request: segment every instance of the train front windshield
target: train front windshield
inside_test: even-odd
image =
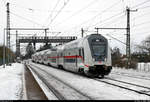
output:
[[[92,50],[93,54],[92,54],[96,62],[97,61],[104,61],[104,60],[106,56],[106,45],[102,44],[103,45],[100,44],[96,44],[98,45],[92,45],[92,48],[93,52]]]
[[[98,56],[105,55],[105,46],[103,45],[93,45],[93,52],[94,56]]]
[[[92,56],[95,62],[96,61],[104,61],[107,56],[107,48],[108,44],[107,39],[106,40],[103,36],[97,35],[92,35],[92,36],[88,38],[89,43],[91,51]]]

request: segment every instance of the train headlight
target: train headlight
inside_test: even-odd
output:
[[[106,62],[107,60],[105,57],[104,61]]]
[[[93,60],[94,61],[95,61],[94,57]]]

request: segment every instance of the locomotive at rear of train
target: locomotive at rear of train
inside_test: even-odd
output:
[[[105,37],[99,34],[92,34],[83,38],[76,40],[70,42],[63,45],[58,46],[54,49],[45,50],[40,52],[38,52],[33,55],[32,56],[32,61],[38,63],[49,65],[71,71],[79,73],[82,73],[88,76],[101,76],[108,75],[111,71],[112,67],[111,58],[111,52],[108,41]]]

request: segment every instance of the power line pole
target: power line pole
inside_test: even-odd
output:
[[[20,47],[18,39],[18,31],[16,29],[16,60],[18,56],[19,57],[20,54],[18,53],[20,52],[19,49]],[[18,46],[19,46],[19,47],[18,48]]]
[[[128,69],[131,62],[131,55],[130,42],[130,12],[136,12],[137,10],[138,9],[134,10],[130,10],[130,9],[128,6],[126,10],[127,12],[127,28],[126,32],[127,30],[126,44],[126,49],[127,63],[127,67]]]
[[[47,36],[47,29],[43,30],[45,31],[45,39],[46,43],[44,44],[48,45]],[[35,44],[34,45],[35,47]]]
[[[4,35],[4,39],[3,46],[3,68],[5,68],[5,67],[6,59],[5,61],[6,57],[5,50],[6,49],[5,44],[5,28],[3,31]]]
[[[95,28],[98,35],[99,31],[98,33],[99,29],[100,28]]]
[[[126,49],[127,63],[127,67],[128,69],[131,61],[131,54],[130,49],[131,51],[130,46],[130,12],[132,11],[133,12],[137,11],[137,9],[135,10],[130,10],[127,6],[126,12],[127,10],[127,28],[95,28],[97,31],[98,34],[98,30],[101,29],[113,29],[122,30],[126,30],[127,34],[126,43]]]
[[[126,12],[127,10],[127,30],[125,31],[127,31],[126,44],[126,46],[127,44],[126,49],[127,63],[127,67],[128,69],[130,64],[131,60],[130,62],[131,59],[130,54],[131,56],[130,49],[130,10],[127,6]]]
[[[81,37],[85,36],[84,35],[84,31],[82,27],[81,29]]]
[[[12,65],[10,63],[10,56],[11,58],[10,54],[10,50],[9,52],[10,48],[10,16],[9,3],[6,4],[7,10],[7,28],[6,26],[7,30],[6,28],[7,36],[7,43],[8,51],[7,49],[8,59],[8,65]]]
[[[18,31],[16,29],[16,52],[17,50],[17,43],[18,35]],[[17,56],[17,51],[16,54]]]

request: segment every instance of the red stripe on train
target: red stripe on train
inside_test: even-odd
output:
[[[84,61],[82,56],[78,56],[74,55],[76,56],[64,56],[60,57],[62,56],[49,57],[47,58],[81,58],[84,63]],[[89,67],[89,65],[85,65],[85,63],[84,66]]]
[[[54,56],[56,57],[47,57],[50,58],[84,58],[81,56],[62,56],[64,57],[58,56]]]
[[[82,58],[82,56],[64,56],[64,58]]]

